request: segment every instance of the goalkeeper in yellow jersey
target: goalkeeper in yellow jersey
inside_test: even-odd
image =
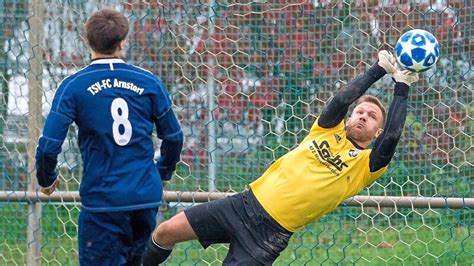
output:
[[[367,71],[353,79],[330,100],[300,145],[274,162],[257,180],[250,184],[250,189],[226,198],[192,207],[176,215],[169,220],[161,224],[154,230],[144,257],[144,265],[156,265],[166,260],[175,244],[187,240],[198,239],[204,248],[215,243],[230,243],[229,250],[223,264],[254,265],[264,265],[271,264],[287,246],[289,240],[294,232],[336,208],[345,199],[356,194],[383,174],[393,156],[404,127],[407,110],[407,100],[410,85],[418,80],[418,74],[399,70],[394,57],[385,50],[378,53],[378,61]],[[387,115],[383,106],[377,98],[369,95],[363,96],[369,87],[386,74],[391,74],[394,81],[394,96]],[[345,121],[350,105],[359,99],[350,117]],[[374,141],[372,150],[367,147]]]

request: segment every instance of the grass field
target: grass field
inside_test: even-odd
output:
[[[277,261],[275,265],[388,265],[473,265],[474,243],[472,236],[472,210],[463,210],[455,212],[446,210],[435,212],[425,212],[421,221],[407,212],[404,219],[394,218],[388,223],[378,215],[359,216],[360,208],[341,207],[335,212],[312,224],[292,237],[290,244]],[[77,256],[77,231],[76,223],[79,210],[77,205],[59,205],[45,204],[43,209],[44,215],[42,223],[43,228],[42,243],[43,265],[78,265]],[[0,203],[0,231],[2,235],[0,242],[0,265],[22,265],[26,263],[26,226],[27,208],[25,204],[11,203]],[[197,241],[178,244],[167,265],[220,265],[227,252],[227,245],[215,245],[203,250]],[[377,213],[369,209],[368,213]]]

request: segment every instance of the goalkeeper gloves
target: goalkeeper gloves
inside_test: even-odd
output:
[[[383,50],[378,53],[378,62],[377,62],[380,67],[384,68],[385,72],[389,74],[394,74],[397,69],[397,62],[393,54],[385,50]]]
[[[418,81],[419,80],[419,76],[418,73],[409,71],[410,70],[399,70],[397,69],[393,75],[392,77],[395,82],[398,82],[403,83],[409,86],[413,83]]]

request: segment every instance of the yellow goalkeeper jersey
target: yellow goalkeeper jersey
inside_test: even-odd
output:
[[[386,171],[387,167],[382,168],[371,174],[369,167],[369,157],[372,149],[358,149],[347,139],[345,131],[345,122],[343,121],[333,128],[321,128],[316,120],[307,137],[302,141],[298,147],[281,157],[270,166],[260,178],[250,184],[251,189],[262,206],[278,223],[288,230],[293,232],[334,209],[347,198],[353,196],[382,175]]]

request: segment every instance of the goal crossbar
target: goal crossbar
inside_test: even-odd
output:
[[[474,209],[474,198],[434,197],[426,197],[420,196],[416,197],[410,196],[355,196],[345,200],[342,204],[347,206],[395,208],[448,208],[452,209],[469,208]],[[0,202],[80,202],[80,196],[78,191],[72,191],[68,192],[58,191],[49,196],[43,194],[39,192],[17,191],[0,191]],[[235,194],[228,192],[200,192],[178,191],[164,191],[164,197],[167,202],[199,203],[211,201]]]

